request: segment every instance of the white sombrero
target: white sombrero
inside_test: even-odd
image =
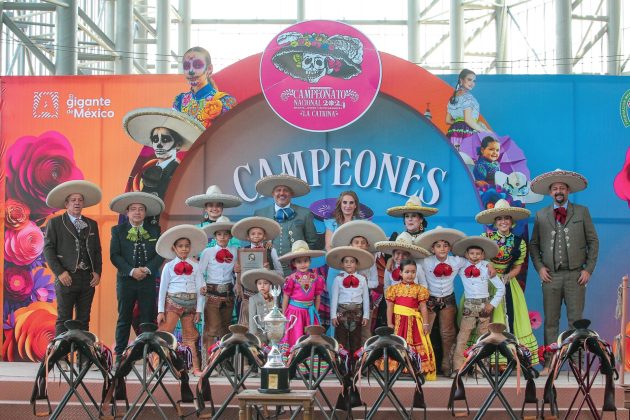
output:
[[[184,151],[189,149],[199,136],[204,132],[205,128],[198,120],[192,118],[186,114],[167,108],[141,108],[130,111],[123,117],[123,126],[130,137],[135,141],[143,145],[151,147],[152,143],[150,138],[152,129],[159,127],[165,127],[179,134],[183,138],[183,143],[180,150]]]
[[[65,208],[65,201],[68,196],[72,194],[81,194],[84,199],[83,207],[89,207],[97,204],[101,201],[102,193],[99,186],[91,182],[83,180],[74,180],[61,183],[52,189],[48,194],[46,200],[47,207],[59,209]]]
[[[236,238],[243,241],[248,241],[248,231],[252,228],[257,227],[263,229],[265,232],[265,236],[266,240],[272,240],[281,233],[281,227],[279,223],[272,219],[259,216],[251,216],[243,219],[235,223],[232,228],[232,235]]]
[[[415,259],[419,259],[427,257],[431,254],[426,249],[416,245],[414,245],[412,236],[405,231],[397,236],[396,241],[381,241],[376,243],[375,247],[378,251],[389,254],[392,254],[394,250],[401,250],[407,252]]]
[[[156,252],[165,259],[173,259],[177,257],[172,248],[174,244],[178,239],[185,238],[189,239],[191,243],[190,256],[197,255],[203,250],[204,250],[207,244],[207,237],[204,231],[200,228],[196,226],[188,224],[175,226],[162,233],[157,242],[156,247]]]
[[[404,217],[404,214],[409,213],[416,213],[426,217],[436,214],[439,210],[436,208],[423,206],[418,196],[410,196],[407,202],[402,206],[391,207],[386,211],[388,215],[395,217]]]
[[[438,225],[436,228],[429,231],[423,233],[416,238],[415,244],[424,248],[430,250],[435,242],[442,240],[448,242],[451,247],[459,240],[466,236],[463,232],[455,229],[449,228],[444,228]]]
[[[587,178],[576,172],[557,169],[556,170],[542,174],[531,180],[531,190],[539,194],[547,195],[552,184],[559,182],[564,183],[569,186],[570,192],[578,192],[584,190],[588,184]]]
[[[496,217],[501,216],[510,216],[514,222],[520,220],[528,218],[532,213],[527,209],[518,207],[512,207],[507,200],[501,199],[495,203],[493,208],[481,211],[475,216],[475,220],[479,223],[484,224],[494,224]]]
[[[256,284],[257,280],[262,279],[269,281],[273,286],[283,286],[285,279],[275,271],[267,269],[253,269],[245,272],[241,275],[241,282],[245,288],[251,291],[256,291]]]
[[[286,174],[281,174],[279,175],[270,175],[258,180],[255,186],[256,191],[263,196],[271,197],[274,189],[278,186],[285,186],[291,189],[293,193],[293,197],[299,197],[308,194],[310,190],[309,184],[297,177]]]
[[[347,222],[338,227],[334,232],[331,239],[331,246],[333,247],[345,246],[350,245],[352,239],[359,236],[363,237],[367,240],[370,252],[376,252],[375,243],[382,241],[386,241],[387,237],[384,231],[379,226],[372,222],[363,220],[352,220],[354,221]]]
[[[128,192],[117,196],[112,199],[109,206],[112,211],[122,214],[126,214],[128,207],[132,204],[144,204],[146,211],[146,216],[155,216],[161,213],[165,206],[164,202],[156,195],[144,192]]]
[[[242,204],[242,200],[236,196],[222,193],[221,189],[216,185],[211,185],[207,190],[205,194],[197,195],[190,197],[185,200],[185,204],[191,207],[204,208],[206,203],[221,203],[224,208],[231,208],[240,206]]]
[[[213,237],[217,231],[226,230],[231,232],[231,230],[235,223],[230,221],[229,217],[224,216],[220,216],[215,222],[207,225],[203,226],[202,230],[206,233],[207,237]]]
[[[330,267],[340,270],[344,270],[342,260],[346,257],[353,257],[358,261],[356,269],[361,270],[371,267],[375,261],[374,256],[369,252],[365,250],[351,246],[340,246],[332,249],[326,254],[326,264]]]
[[[311,250],[308,245],[304,240],[296,240],[292,245],[291,252],[279,257],[279,261],[284,263],[288,263],[296,258],[305,257],[309,257],[313,258],[318,257],[325,255],[325,252],[320,250]]]
[[[491,259],[495,257],[499,252],[499,248],[496,242],[488,238],[481,236],[468,236],[458,241],[453,245],[452,250],[453,254],[464,257],[466,252],[469,247],[474,246],[482,248],[484,252],[485,259]]]

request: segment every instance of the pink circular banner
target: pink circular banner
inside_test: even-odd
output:
[[[277,115],[288,123],[303,130],[320,132],[337,130],[352,123],[362,116],[372,104],[379,90],[382,75],[380,58],[378,52],[370,40],[362,33],[352,26],[334,21],[315,20],[298,23],[284,30],[272,40],[261,57],[260,76],[262,91],[268,103]]]

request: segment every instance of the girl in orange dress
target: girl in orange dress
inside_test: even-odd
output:
[[[400,266],[401,270],[402,281],[398,284],[393,285],[386,290],[385,295],[387,306],[387,314],[388,326],[394,329],[395,334],[404,338],[410,347],[420,356],[422,364],[421,369],[427,380],[436,380],[436,367],[435,358],[429,335],[428,311],[426,305],[430,293],[424,286],[414,283],[417,269],[416,262],[410,258],[402,261]]]

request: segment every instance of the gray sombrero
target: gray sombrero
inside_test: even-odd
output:
[[[542,174],[531,180],[531,190],[536,193],[545,195],[549,194],[549,190],[552,184],[559,182],[564,183],[569,186],[570,192],[578,192],[583,190],[587,187],[588,183],[587,179],[579,173],[571,171],[556,169],[556,170]]]
[[[330,267],[340,270],[344,270],[342,260],[346,257],[354,257],[357,261],[357,271],[371,267],[375,261],[374,256],[369,252],[365,250],[351,246],[340,246],[332,249],[326,254],[326,264]]]
[[[416,245],[420,246],[428,250],[431,249],[433,244],[438,241],[443,240],[448,242],[451,247],[459,240],[466,236],[463,232],[455,229],[449,228],[444,228],[438,225],[437,227],[429,231],[423,233],[417,237],[415,241]]]
[[[205,194],[197,195],[190,197],[185,200],[185,204],[191,207],[204,208],[206,203],[221,203],[224,208],[232,208],[240,206],[242,204],[242,200],[236,196],[222,193],[221,189],[216,185],[210,185]]]
[[[245,272],[241,275],[241,282],[245,288],[251,291],[256,291],[256,284],[257,280],[262,279],[269,281],[273,286],[283,286],[285,279],[275,271],[267,269],[253,269]]]
[[[279,261],[284,263],[288,263],[297,258],[304,257],[308,257],[312,258],[319,257],[325,255],[325,252],[320,250],[311,250],[308,245],[304,240],[296,240],[292,245],[291,252],[279,257]]]
[[[468,236],[458,241],[453,245],[452,250],[453,254],[464,257],[466,252],[468,248],[472,246],[476,246],[482,248],[484,252],[485,259],[491,259],[495,257],[499,252],[499,248],[496,242],[488,238],[481,236]]]
[[[413,237],[406,232],[403,232],[398,235],[395,241],[381,241],[376,243],[375,246],[376,250],[388,254],[392,254],[394,250],[401,250],[407,252],[415,259],[419,259],[427,257],[431,255],[426,249],[416,245],[413,242]]]
[[[111,210],[120,214],[126,214],[128,207],[132,204],[143,204],[146,209],[146,217],[155,216],[161,213],[164,209],[165,205],[163,201],[156,195],[144,192],[127,192],[114,197],[109,204]]]
[[[272,240],[281,233],[281,227],[279,223],[272,219],[259,216],[251,216],[243,219],[235,223],[232,228],[232,235],[236,238],[243,241],[248,241],[248,231],[252,228],[256,227],[261,228],[265,231],[265,240]]]
[[[89,181],[81,180],[70,180],[62,183],[53,188],[48,194],[46,200],[47,207],[58,209],[65,208],[65,201],[68,196],[72,194],[81,194],[84,199],[83,207],[89,207],[98,204],[101,200],[102,196],[102,192],[99,186]]]
[[[232,227],[235,223],[230,221],[228,217],[224,216],[220,216],[214,223],[207,224],[202,228],[208,238],[214,237],[214,236],[217,231],[226,230],[231,232]]]
[[[198,120],[192,118],[186,114],[169,108],[141,108],[130,111],[123,117],[123,126],[130,137],[135,141],[143,145],[151,147],[152,145],[150,137],[153,129],[159,127],[164,127],[176,132],[182,137],[183,143],[180,150],[184,151],[189,149],[199,136],[204,132],[205,128]]]
[[[181,225],[175,226],[161,234],[156,244],[156,252],[165,259],[173,259],[177,257],[172,248],[174,244],[178,239],[185,238],[189,239],[191,243],[190,256],[197,255],[203,250],[204,250],[207,244],[207,237],[205,232],[200,228],[196,226],[188,224]]]
[[[387,237],[384,231],[379,226],[372,222],[363,220],[354,220],[345,223],[340,226],[333,232],[331,240],[331,246],[333,247],[345,246],[350,245],[353,238],[360,236],[366,238],[371,253],[376,251],[375,245],[377,242],[386,241]]]
[[[306,182],[299,178],[284,173],[279,175],[269,175],[258,180],[255,185],[255,188],[258,193],[264,196],[271,197],[274,189],[278,186],[285,186],[292,190],[293,194],[293,197],[298,197],[306,195],[310,192],[310,186]]]
[[[494,224],[496,217],[501,216],[510,216],[514,222],[515,221],[526,219],[531,215],[531,212],[527,209],[519,207],[512,207],[507,200],[501,199],[495,203],[493,208],[481,211],[475,216],[475,220],[479,223],[484,224]]]
[[[424,218],[436,214],[439,210],[436,208],[423,206],[418,196],[410,196],[407,202],[402,206],[397,206],[387,209],[386,213],[391,216],[396,217],[403,217],[407,213],[414,213],[421,214]]]

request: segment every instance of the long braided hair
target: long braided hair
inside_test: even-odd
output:
[[[457,83],[455,87],[454,91],[449,101],[451,104],[455,104],[458,90],[461,88],[462,82],[468,75],[476,75],[476,73],[471,70],[467,69],[463,69],[459,74]]]

